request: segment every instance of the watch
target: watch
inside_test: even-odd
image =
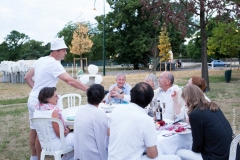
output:
[[[123,94],[125,92],[121,91],[120,94]]]

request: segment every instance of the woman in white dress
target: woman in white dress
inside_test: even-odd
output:
[[[70,129],[66,127],[60,110],[59,109],[56,105],[58,100],[57,92],[55,87],[44,87],[39,93],[38,100],[39,98],[39,103],[35,106],[34,117],[35,118],[56,118],[60,119],[63,123],[64,129],[64,133],[67,147],[72,147],[74,143],[74,135],[75,134],[71,133]],[[52,142],[54,147],[54,150],[61,150],[61,147],[59,127],[57,123],[53,122],[52,124],[49,124],[51,134],[52,138]],[[74,153],[74,151],[68,153],[63,155],[62,160],[69,160],[73,159]],[[40,143],[42,147],[44,144],[41,140],[42,137],[38,137],[37,141],[39,140],[39,142],[36,142],[38,145],[40,141]],[[40,154],[41,150],[37,150],[38,156],[40,160]]]

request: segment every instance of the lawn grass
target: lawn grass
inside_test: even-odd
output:
[[[27,98],[29,93],[31,89],[25,84],[0,83],[0,91],[1,89],[0,99],[0,160],[28,160],[30,156],[29,142],[28,141],[29,127],[27,103]],[[226,83],[224,77],[224,70],[210,70],[209,72],[210,86],[211,90],[205,94],[212,100],[219,104],[224,114],[232,126],[233,130],[235,134],[240,134],[240,70],[232,70],[232,78],[230,83]],[[190,70],[186,71],[174,71],[172,72],[175,78],[175,83],[181,86],[185,86],[189,79],[193,76],[201,76],[201,71],[197,70]],[[57,85],[57,90],[58,94],[77,93],[82,95],[82,104],[86,104],[86,96],[85,92],[70,87],[60,80]],[[148,73],[147,71],[146,73],[126,74],[127,79],[127,83],[133,86],[137,83],[143,80]],[[108,76],[103,77],[102,85],[107,89],[115,82],[115,76],[108,75]],[[53,158],[49,157],[45,159],[53,160]],[[159,76],[160,72],[157,72],[157,76]]]

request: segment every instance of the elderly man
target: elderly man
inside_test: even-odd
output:
[[[50,47],[51,52],[49,56],[42,57],[37,60],[34,65],[26,74],[24,78],[25,79],[27,83],[32,89],[29,95],[28,101],[29,119],[33,118],[33,113],[35,109],[35,107],[38,102],[38,96],[41,89],[45,87],[56,87],[58,80],[59,79],[60,79],[68,84],[73,87],[80,90],[87,91],[88,87],[84,85],[79,81],[76,80],[69,75],[65,70],[61,64],[60,61],[64,59],[64,58],[67,53],[67,47],[63,39],[59,38],[55,38],[51,43],[51,49]],[[30,160],[37,160],[37,154],[40,155],[40,153],[36,153],[41,150],[41,148],[35,148],[35,141],[38,142],[37,138],[37,134],[33,124],[30,120],[30,137],[29,137],[31,152],[32,156],[31,156]],[[39,147],[39,145],[36,145],[36,147]],[[34,76],[34,80],[33,82],[33,78]]]
[[[131,103],[117,107],[113,111],[109,119],[109,127],[108,131],[109,137],[108,160],[146,160],[155,158],[160,160],[180,160],[180,158],[174,155],[162,156],[158,156],[157,143],[157,138],[155,126],[152,118],[147,115],[144,109],[150,102],[153,97],[153,89],[149,84],[144,82],[140,82],[134,86],[130,93],[131,99]]]
[[[161,73],[158,80],[159,82],[159,88],[155,90],[154,91],[154,95],[153,100],[160,100],[160,104],[163,109],[163,119],[171,119],[180,120],[184,119],[184,114],[182,114],[181,109],[183,105],[184,107],[184,101],[181,96],[181,87],[180,89],[177,85],[173,85],[174,81],[174,77],[171,72],[169,72],[165,71]],[[164,105],[165,103],[165,107]]]
[[[113,84],[109,89],[109,93],[106,97],[106,103],[125,104],[128,103],[130,99],[130,91],[132,87],[128,84],[126,82],[126,76],[122,73],[118,73],[116,77],[116,84]]]

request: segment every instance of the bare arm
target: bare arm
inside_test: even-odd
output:
[[[87,91],[87,90],[89,87],[83,84],[79,81],[73,78],[67,73],[65,72],[58,76],[58,78],[65,82],[71,86],[77,89],[84,90],[82,91]]]
[[[55,133],[59,138],[60,136],[60,132],[58,123],[54,122],[52,122],[53,128],[55,132]],[[58,112],[57,111],[53,111],[52,116],[52,118],[56,118],[59,119]],[[70,129],[67,128],[64,132],[64,136],[68,136],[66,135],[70,133]]]
[[[179,105],[179,99],[177,98],[179,98],[178,94],[180,94],[176,92],[178,91],[174,91],[172,95],[171,94],[173,101],[173,107],[176,115],[180,114],[181,112],[181,107],[182,107],[180,103]]]
[[[34,74],[34,68],[31,68],[26,74],[24,78],[27,84],[28,84],[32,89],[34,85],[34,82],[32,78],[33,78]]]
[[[158,151],[156,145],[155,146],[149,147],[147,147],[147,157],[151,159],[153,159],[157,157],[158,155]]]

